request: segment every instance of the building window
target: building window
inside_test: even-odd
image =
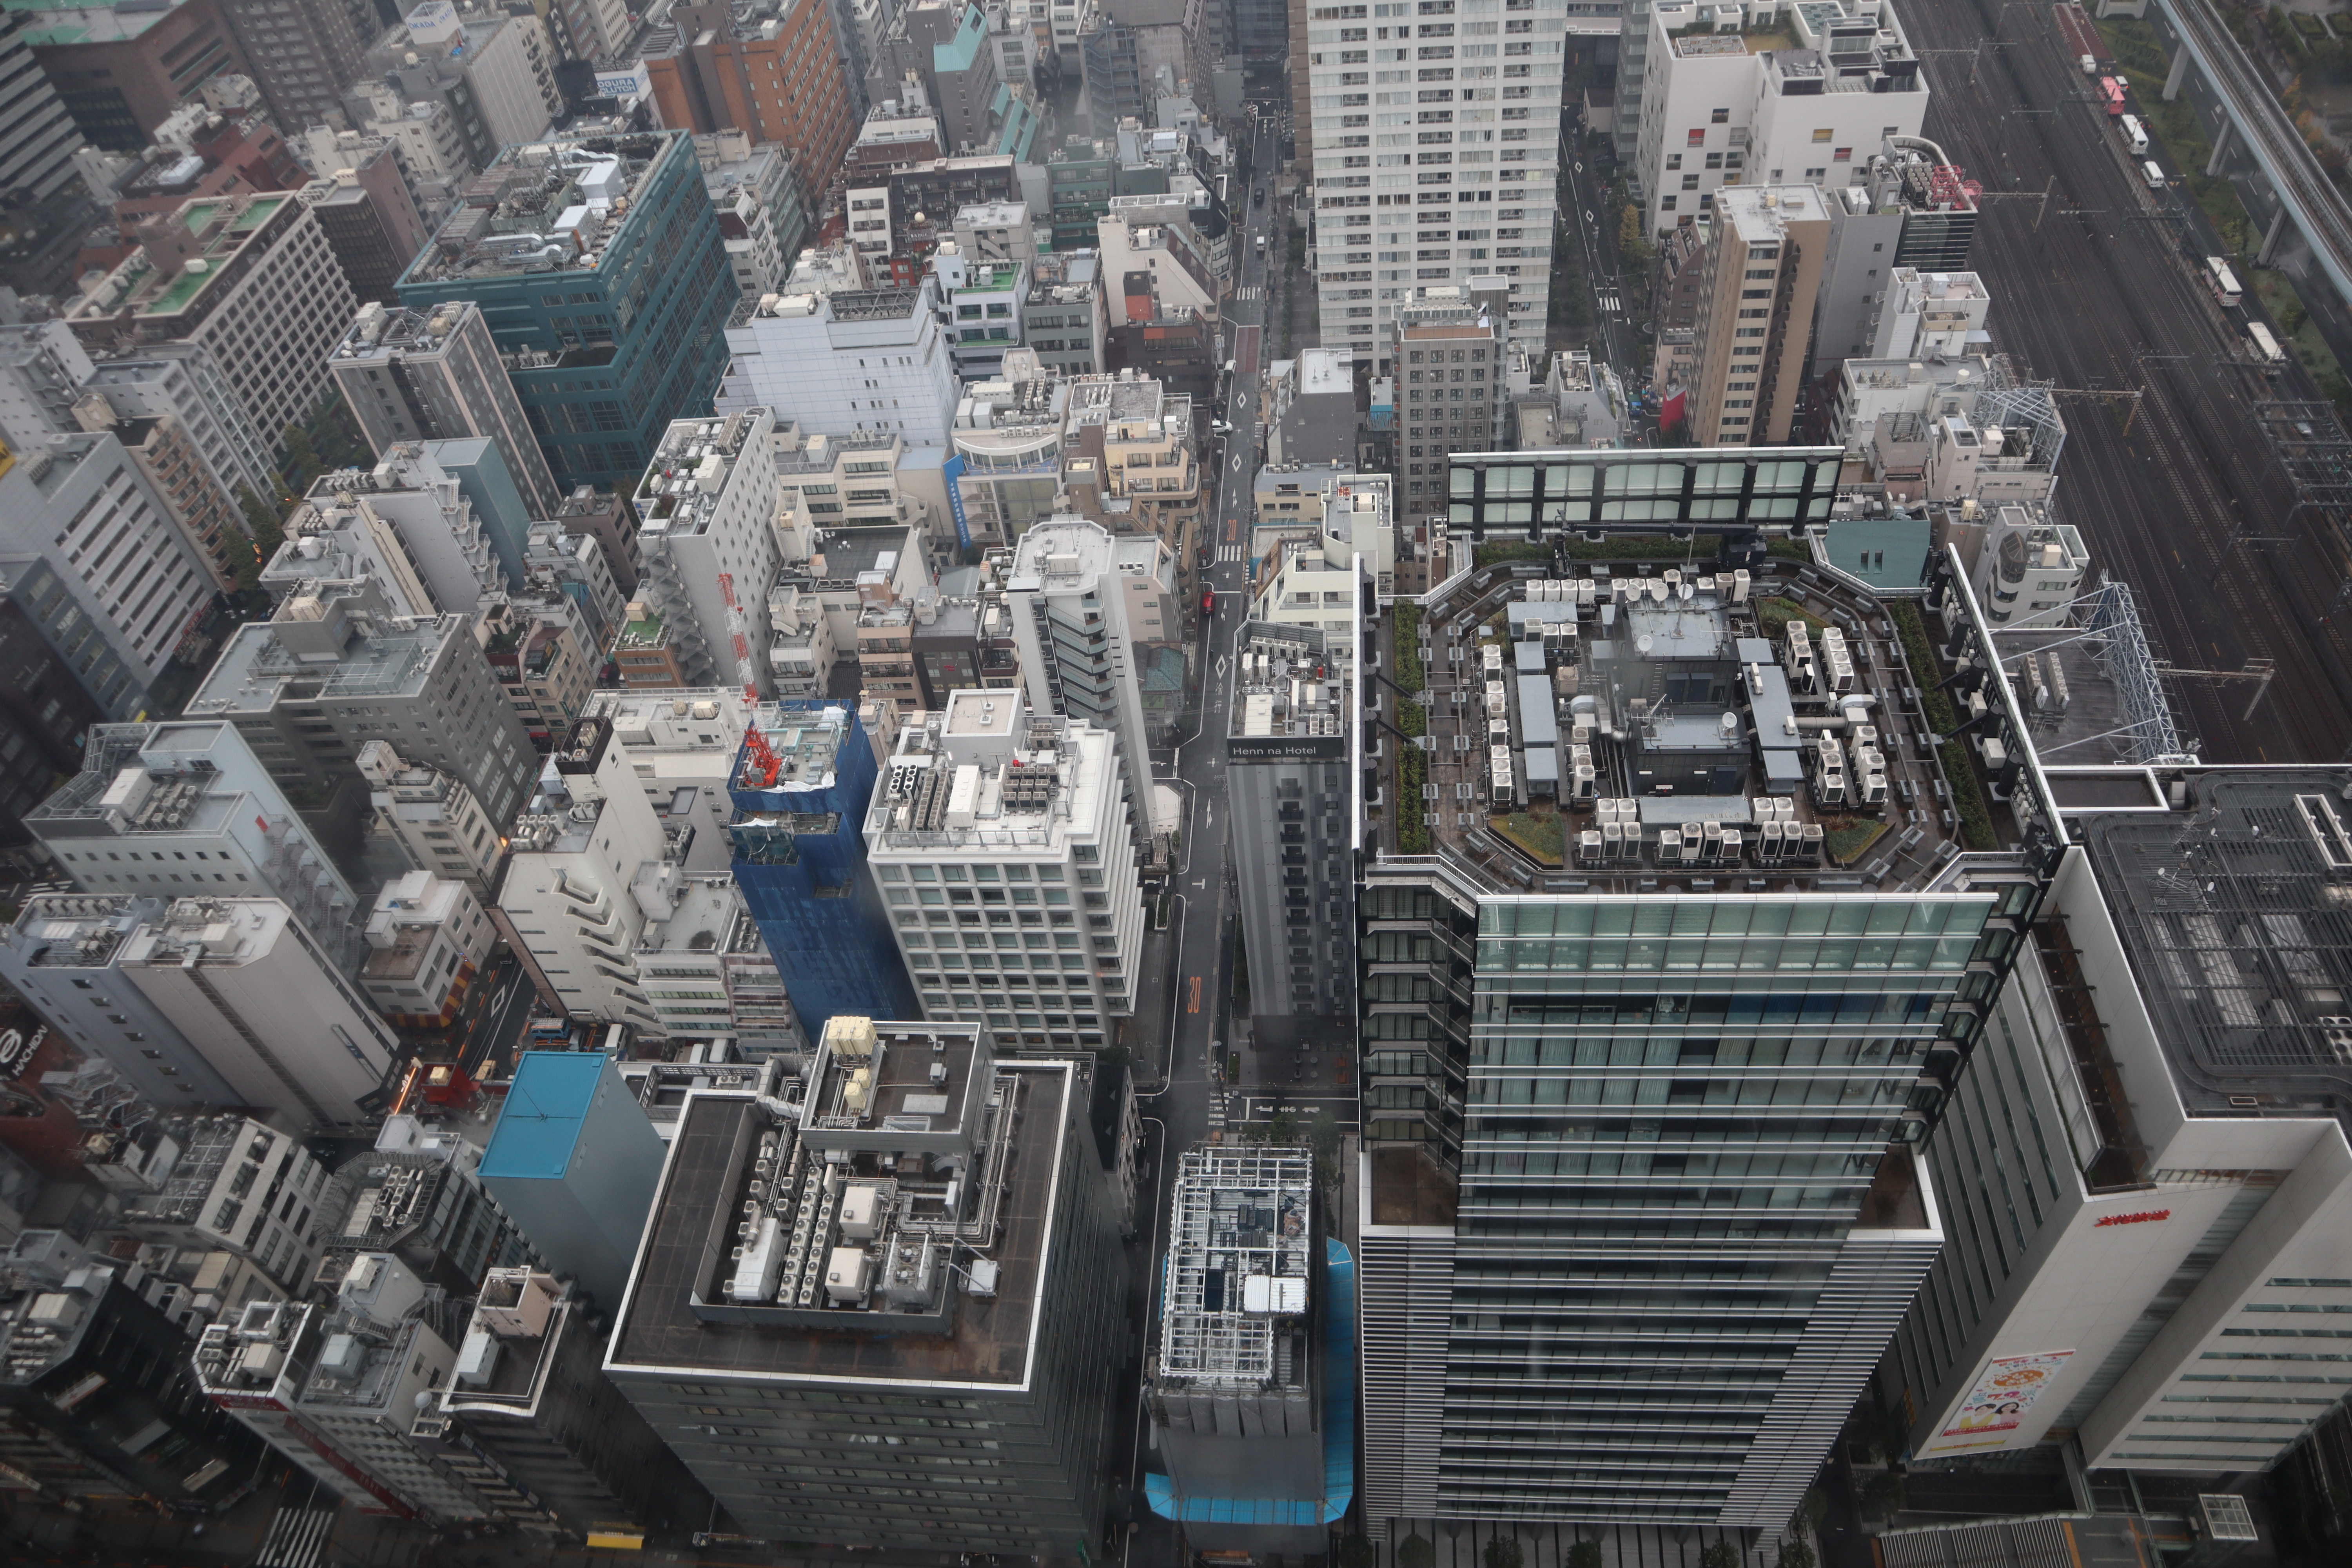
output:
[[[1851,162],[1853,155],[1853,147],[1840,147],[1833,150],[1833,162],[1842,163]]]
[[[1705,145],[1706,131],[1703,128],[1693,128],[1686,132],[1686,146],[1697,147]]]
[[[1811,142],[1815,143],[1828,143],[1832,140],[1833,131],[1828,127],[1812,130],[1811,137]]]

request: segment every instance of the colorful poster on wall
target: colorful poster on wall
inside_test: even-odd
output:
[[[1987,1365],[1951,1425],[1943,1431],[1935,1446],[1938,1449],[1955,1446],[1945,1440],[1961,1439],[1959,1446],[1995,1446],[2021,1426],[2027,1412],[2074,1352],[2067,1350],[1994,1359]],[[1985,1440],[1979,1445],[1966,1442],[1971,1438]]]

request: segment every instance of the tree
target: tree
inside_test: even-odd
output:
[[[1482,1553],[1484,1568],[1523,1568],[1525,1551],[1516,1537],[1498,1535],[1488,1542]]]
[[[1566,1568],[1603,1568],[1603,1550],[1598,1541],[1583,1540],[1574,1542],[1567,1555]]]
[[[1408,1535],[1397,1547],[1395,1554],[1397,1568],[1433,1568],[1434,1550],[1433,1543],[1417,1533]]]
[[[1889,1470],[1877,1473],[1863,1488],[1861,1499],[1864,1511],[1874,1517],[1887,1518],[1901,1510],[1905,1503],[1903,1480],[1900,1474]]]
[[[1699,1568],[1740,1568],[1741,1553],[1738,1546],[1729,1540],[1719,1540],[1703,1548],[1699,1557]]]
[[[1342,1539],[1337,1553],[1337,1568],[1376,1568],[1377,1554],[1375,1549],[1367,1538],[1360,1534],[1350,1534]]]
[[[258,574],[284,542],[282,522],[276,510],[257,497],[249,487],[239,487],[238,498],[250,543],[229,545],[236,568],[236,584],[240,591],[253,589],[257,584]]]
[[[1785,1540],[1780,1543],[1779,1556],[1779,1568],[1816,1568],[1816,1555],[1809,1540],[1801,1534]]]
[[[1800,1503],[1799,1513],[1810,1531],[1817,1532],[1825,1523],[1829,1510],[1828,1495],[1817,1484],[1809,1488]]]

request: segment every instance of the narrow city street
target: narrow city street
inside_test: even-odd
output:
[[[1283,247],[1274,206],[1250,205],[1249,189],[1274,175],[1277,139],[1270,129],[1255,138],[1236,195],[1235,276],[1227,306],[1226,353],[1235,366],[1227,381],[1224,416],[1234,427],[1223,445],[1206,531],[1212,560],[1202,579],[1215,595],[1213,611],[1202,618],[1197,728],[1175,747],[1173,769],[1160,777],[1181,795],[1181,846],[1171,884],[1170,949],[1173,968],[1161,1076],[1150,1077],[1150,1047],[1139,1053],[1150,1177],[1139,1222],[1145,1242],[1139,1255],[1150,1273],[1143,1332],[1147,1346],[1156,1300],[1175,1157],[1204,1140],[1224,1113],[1225,1085],[1211,1072],[1210,1052],[1228,1048],[1234,1038],[1230,999],[1234,910],[1227,852],[1229,825],[1223,772],[1232,652],[1246,616],[1251,496],[1260,446],[1258,403],[1267,280]],[[1177,1538],[1167,1522],[1145,1512],[1128,1543],[1127,1563],[1173,1565]],[[1139,1489],[1142,1473],[1153,1467],[1139,1408],[1135,1414],[1129,1485]]]

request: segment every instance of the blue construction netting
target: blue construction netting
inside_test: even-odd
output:
[[[1323,1495],[1319,1500],[1177,1496],[1171,1479],[1164,1474],[1146,1474],[1145,1492],[1155,1514],[1181,1522],[1299,1527],[1328,1526],[1342,1518],[1352,1502],[1356,1426],[1356,1290],[1351,1253],[1343,1243],[1326,1237],[1324,1395],[1325,1468]]]

